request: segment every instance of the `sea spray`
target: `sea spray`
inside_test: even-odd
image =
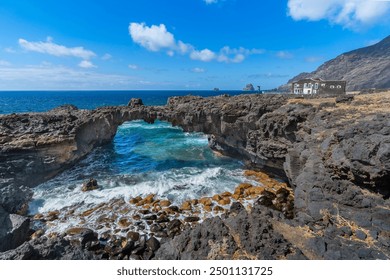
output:
[[[154,124],[148,124],[142,121],[133,121],[122,125],[112,143],[98,149],[72,168],[53,179],[35,188],[34,198],[30,205],[30,211],[33,215],[38,212],[45,212],[76,204],[86,208],[105,202],[117,197],[127,198],[154,193],[160,197],[168,199],[178,204],[185,200],[231,190],[245,180],[242,171],[242,165],[239,161],[224,157],[218,157],[207,147],[207,137],[200,133],[184,133],[180,128],[174,127],[168,123],[159,121]],[[92,177],[98,180],[100,189],[85,193],[81,191],[82,183]]]

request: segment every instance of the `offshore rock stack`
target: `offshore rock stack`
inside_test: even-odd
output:
[[[191,96],[170,98],[166,106],[144,106],[138,100],[125,107],[107,107],[89,111],[66,106],[44,113],[0,116],[0,214],[1,220],[0,245],[7,241],[8,247],[1,250],[15,249],[0,254],[0,258],[86,258],[131,258],[186,259],[239,259],[243,258],[264,259],[272,258],[279,259],[390,259],[390,229],[390,137],[390,96],[387,92],[367,95],[359,95],[347,102],[336,102],[335,98],[296,99],[287,95],[247,95],[206,98]],[[36,231],[32,237],[28,223],[33,219],[26,217],[26,206],[31,197],[34,186],[55,176],[81,159],[95,148],[112,140],[119,125],[124,122],[137,119],[152,123],[157,119],[169,121],[189,132],[197,131],[209,134],[209,146],[219,153],[244,160],[249,169],[261,169],[278,176],[289,184],[283,188],[241,185],[231,195],[227,193],[185,202],[181,205],[169,205],[170,201],[160,201],[154,196],[136,198],[131,202],[108,202],[99,209],[86,209],[85,217],[99,213],[101,228],[90,229],[78,224],[73,231],[56,233],[49,230],[65,216],[80,215],[75,209],[61,209],[32,218],[48,225],[48,232]],[[128,206],[133,215],[126,220],[122,217],[104,216],[99,211],[113,203],[110,207],[119,211]],[[117,224],[113,242],[101,240],[104,228]],[[246,197],[251,197],[252,202],[246,205]],[[264,176],[248,172],[247,176]],[[11,222],[20,219],[27,221],[19,223]],[[142,240],[136,242],[137,232]],[[25,236],[31,236],[30,242]],[[203,213],[214,213],[209,216]]]

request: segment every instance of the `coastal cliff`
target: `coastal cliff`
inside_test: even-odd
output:
[[[111,141],[119,125],[127,121],[142,119],[152,124],[156,119],[167,121],[189,132],[197,131],[209,135],[209,144],[212,149],[225,155],[243,160],[249,169],[264,170],[288,182],[294,197],[294,217],[287,218],[276,209],[258,201],[251,210],[232,205],[230,211],[220,217],[211,218],[192,227],[185,227],[180,234],[162,240],[149,257],[164,259],[201,259],[222,256],[227,259],[245,256],[252,258],[333,259],[390,259],[390,185],[390,92],[370,95],[361,95],[348,99],[332,98],[300,99],[287,95],[247,95],[206,98],[191,96],[170,98],[166,106],[144,106],[139,102],[132,102],[129,106],[100,108],[92,111],[79,110],[73,106],[64,106],[45,113],[0,116],[0,205],[4,219],[19,217],[26,219],[26,206],[32,195],[33,187],[55,176],[84,157],[95,148]],[[0,240],[14,240],[14,244],[0,251],[16,248],[26,240],[26,223],[8,224],[0,233]],[[22,258],[24,248],[46,247],[33,239],[14,251],[7,251],[1,258]],[[92,258],[89,251],[84,254],[82,248],[70,254],[71,247],[66,243],[67,253],[55,254],[56,258]],[[50,241],[58,244],[64,241]]]
[[[347,86],[347,91],[353,91],[366,90],[374,88],[379,89],[386,89],[390,88],[390,82],[389,78],[390,72],[390,36],[388,36],[376,44],[344,53],[322,64],[314,71],[309,73],[303,72],[289,80],[286,85],[279,87],[279,90],[284,91],[290,91],[292,83],[301,79],[314,78],[320,78],[326,80],[341,80],[348,81]]]

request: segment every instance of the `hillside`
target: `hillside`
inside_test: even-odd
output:
[[[390,88],[390,35],[378,43],[371,46],[362,48],[341,54],[335,58],[324,63],[316,70],[310,73],[302,73],[294,77],[287,82],[290,84],[294,81],[304,78],[311,78],[315,77],[327,80],[347,80],[347,91],[353,91],[374,88]],[[284,85],[280,89],[290,90],[289,89],[288,85]]]

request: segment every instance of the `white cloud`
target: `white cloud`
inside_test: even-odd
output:
[[[129,26],[129,32],[134,42],[139,44],[147,49],[151,51],[158,51],[162,49],[168,49],[175,48],[176,45],[174,37],[170,32],[168,32],[164,24],[157,25],[153,25],[150,27],[146,26],[145,23],[131,23]]]
[[[198,60],[206,62],[208,62],[216,58],[216,54],[212,51],[208,49],[204,49],[200,51],[195,50],[190,53],[190,58],[194,60]]]
[[[278,51],[276,54],[277,57],[283,59],[289,59],[293,58],[293,56],[290,52],[286,51]]]
[[[237,54],[237,56],[236,54],[232,60],[231,58],[231,62],[235,63],[239,63],[245,60],[245,56],[242,54]]]
[[[79,67],[88,69],[89,68],[95,68],[98,66],[95,66],[92,62],[87,60],[85,60],[81,61],[78,65]]]
[[[4,47],[4,51],[8,53],[16,53],[16,52],[13,48],[9,47],[5,48]]]
[[[185,54],[189,52],[195,48],[190,44],[183,43],[182,41],[178,41],[177,47],[179,52],[179,53],[184,54]]]
[[[130,23],[129,28],[129,33],[135,43],[140,45],[150,51],[156,52],[159,51],[165,51],[167,55],[172,57],[177,53],[183,55],[188,55],[193,60],[197,60],[205,62],[215,61],[229,63],[239,63],[245,60],[246,57],[250,55],[261,54],[265,52],[263,49],[247,49],[242,47],[238,48],[231,48],[228,46],[223,47],[218,53],[207,48],[199,50],[192,45],[179,40],[177,41],[172,33],[169,32],[164,24],[148,26],[144,23]]]
[[[295,20],[303,20],[316,21],[325,19],[334,24],[338,24],[350,28],[355,28],[361,25],[364,25],[388,19],[388,14],[390,10],[390,1],[362,0],[315,0],[317,1],[309,0],[289,0],[288,5],[289,15]]]
[[[139,68],[139,66],[134,64],[129,64],[128,67],[129,68],[133,70],[138,70]]]
[[[104,54],[101,58],[103,60],[110,60],[112,57],[112,55],[108,53]]]
[[[240,54],[247,55],[258,54],[262,54],[266,51],[262,49],[246,49],[242,47],[238,48],[230,48],[229,46],[225,46],[220,50],[221,54],[229,55],[232,54]]]
[[[62,66],[56,66],[44,64],[39,65],[32,65],[24,67],[0,67],[0,89],[6,90],[11,89],[86,89],[119,88],[123,89],[137,85],[136,77],[121,75],[113,75],[96,73],[95,71],[76,70]]]
[[[0,60],[0,66],[9,66],[12,64],[9,62],[4,60]]]
[[[213,4],[218,2],[218,0],[202,0],[207,4]]]
[[[47,54],[60,57],[63,56],[70,56],[80,58],[84,60],[89,60],[96,55],[95,53],[82,47],[68,47],[61,45],[56,44],[52,42],[52,38],[48,37],[46,42],[39,41],[41,42],[30,42],[24,39],[20,38],[18,41],[20,46],[25,50]]]
[[[245,60],[246,57],[250,55],[257,54],[262,54],[266,51],[262,49],[246,49],[242,47],[238,48],[231,48],[228,46],[224,46],[220,51],[220,53],[218,57],[218,61],[222,62],[226,62],[239,63]]]
[[[191,72],[196,73],[204,73],[205,71],[205,69],[204,68],[194,67],[196,68],[192,68],[191,71]]]

